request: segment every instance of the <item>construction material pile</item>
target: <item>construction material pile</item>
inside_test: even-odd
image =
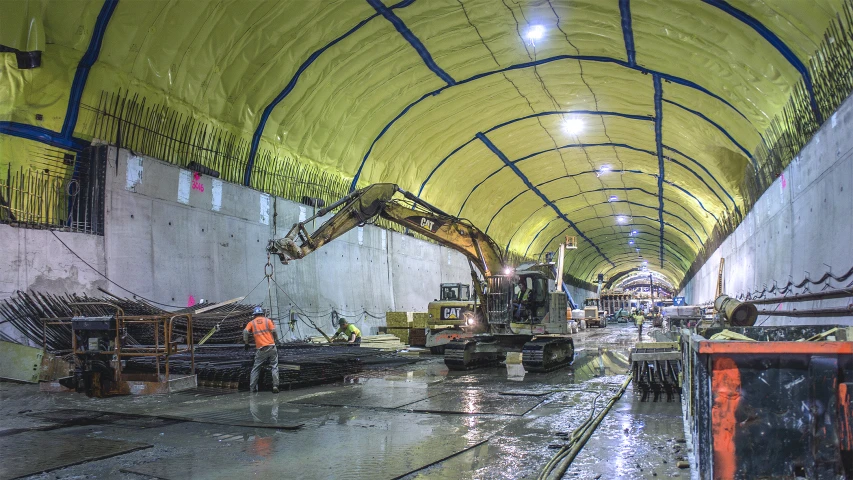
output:
[[[170,312],[142,300],[122,298],[116,296],[92,297],[74,294],[54,295],[35,292],[29,293],[19,291],[16,295],[0,303],[0,316],[33,343],[40,345],[44,342],[48,351],[55,352],[71,351],[71,336],[70,327],[63,325],[51,325],[44,327],[42,319],[68,320],[76,314],[87,316],[113,315],[117,310],[107,305],[76,305],[72,304],[99,302],[107,303],[120,307],[126,316],[141,315],[159,315],[168,316],[193,313],[193,339],[196,344],[214,327],[219,326],[205,344],[229,344],[242,343],[242,332],[252,315],[253,305],[230,303],[219,306],[206,303]],[[154,326],[136,324],[128,327],[124,345],[153,345],[155,340]],[[176,316],[173,325],[173,338],[186,340],[187,328],[186,317]],[[159,336],[161,342],[164,337],[161,329]]]
[[[29,293],[18,291],[16,295],[0,303],[0,317],[11,325],[25,337],[36,345],[44,344],[49,352],[66,352],[71,350],[71,331],[68,325],[52,325],[45,327],[41,319],[68,320],[76,314],[87,316],[103,316],[115,314],[115,309],[105,305],[71,305],[77,303],[106,302],[120,307],[128,315],[154,315],[168,313],[146,302],[115,297],[104,297],[98,298],[73,294],[54,295],[35,292]],[[127,344],[141,344],[135,337],[146,333],[138,328],[128,332]],[[153,339],[153,328],[151,334]]]
[[[372,348],[384,351],[393,351],[407,348],[408,346],[400,341],[400,340],[397,336],[390,334],[381,334],[377,335],[362,336],[361,348]],[[328,343],[324,336],[314,336],[309,338],[309,342],[316,344],[326,344]]]
[[[391,334],[399,338],[400,342],[414,346],[424,346],[426,343],[426,329],[428,325],[429,314],[425,312],[386,312],[386,324],[387,333]]]
[[[340,381],[346,376],[360,373],[366,368],[381,368],[416,361],[416,359],[401,357],[377,349],[342,346],[322,346],[306,342],[291,342],[279,346],[279,383],[281,388],[294,388]],[[244,390],[248,390],[255,353],[253,349],[246,351],[240,345],[214,345],[198,347],[195,357],[199,386]],[[128,360],[125,372],[153,373],[156,368],[153,358],[137,357]],[[170,373],[188,375],[191,371],[191,359],[187,353],[170,357]],[[268,364],[263,367],[259,382],[260,390],[269,390],[272,386],[271,368]]]
[[[156,315],[174,317],[172,338],[180,342],[186,342],[187,318],[179,315],[192,313],[196,371],[200,386],[248,390],[255,349],[244,351],[242,343],[242,331],[251,318],[254,305],[239,304],[234,300],[217,304],[204,303],[170,313],[145,301],[112,296],[98,297],[18,292],[16,296],[0,303],[0,316],[36,345],[44,344],[51,354],[71,351],[71,331],[68,325],[44,325],[43,319],[62,321],[76,315],[89,316],[108,316],[117,313],[111,305],[119,307],[126,317]],[[317,345],[326,342],[325,337],[315,337],[310,340],[286,343],[279,348],[279,382],[283,389],[340,381],[367,368],[380,368],[417,361],[417,359],[392,353],[407,347],[392,335],[364,336],[361,348],[343,345]],[[151,345],[155,342],[155,327],[149,324],[129,324],[122,336],[124,346]],[[126,360],[125,373],[152,373],[158,371],[153,357],[134,357]],[[169,374],[191,374],[192,360],[189,352],[169,356]],[[261,376],[260,388],[270,390],[272,383],[271,371],[267,364]],[[212,331],[211,336],[199,347],[199,341]],[[161,343],[165,337],[161,326],[158,335]],[[160,358],[160,371],[163,372],[163,358]],[[94,302],[110,304],[79,305]]]

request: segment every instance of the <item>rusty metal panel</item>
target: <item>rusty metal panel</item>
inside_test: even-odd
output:
[[[685,368],[691,402],[688,414],[695,445],[697,469],[702,479],[793,478],[848,478],[853,472],[853,413],[850,402],[853,392],[845,381],[853,377],[853,357],[850,353],[850,342],[798,342],[794,341],[734,342],[708,342],[700,336],[693,336],[686,352],[687,364]]]

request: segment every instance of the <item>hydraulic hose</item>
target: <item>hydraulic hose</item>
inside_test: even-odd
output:
[[[577,429],[571,435],[569,444],[561,448],[559,452],[547,463],[538,477],[538,480],[546,480],[550,478],[559,479],[564,475],[574,459],[609,412],[612,407],[622,396],[633,378],[633,374],[629,374],[618,390],[611,398],[599,414],[593,418],[589,418]]]

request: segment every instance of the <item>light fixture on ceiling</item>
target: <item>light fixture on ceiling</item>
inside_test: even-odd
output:
[[[568,118],[563,121],[563,128],[566,133],[570,135],[577,135],[581,133],[584,128],[584,124],[581,118]]]
[[[633,240],[629,240],[629,245],[634,245],[635,243],[636,242],[632,239]]]
[[[638,234],[638,231],[636,230],[632,230],[630,234],[632,235],[630,236],[634,236]]]
[[[601,165],[598,170],[596,174],[596,175],[600,177],[602,175],[610,171],[610,169],[611,169],[609,165]]]
[[[526,37],[529,41],[534,42],[539,40],[543,38],[545,33],[545,27],[541,25],[534,25],[529,28],[527,32]]]
[[[504,271],[504,274],[507,275],[511,275],[513,273],[513,269],[510,267],[506,267]]]
[[[621,224],[621,223],[625,223],[626,219],[624,216],[617,216],[617,222]]]
[[[614,202],[618,201],[618,197],[615,195],[610,195],[609,200],[609,202]]]

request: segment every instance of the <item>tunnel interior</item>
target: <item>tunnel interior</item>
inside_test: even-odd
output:
[[[305,478],[766,478],[846,478],[853,475],[853,322],[853,221],[853,0],[4,0],[0,14],[0,459],[0,478],[231,478],[248,474]]]
[[[788,2],[685,2],[663,5],[655,1],[571,2],[404,1],[316,2],[289,7],[265,3],[219,2],[202,9],[189,2],[126,2],[93,0],[73,3],[44,1],[15,2],[6,18],[0,43],[10,52],[42,52],[37,68],[18,68],[11,53],[7,61],[0,153],[12,170],[32,166],[34,158],[74,152],[94,138],[183,165],[193,162],[219,172],[223,179],[279,196],[295,196],[285,185],[291,177],[312,184],[314,196],[332,202],[349,191],[377,182],[393,182],[448,212],[472,220],[517,259],[538,261],[568,234],[579,241],[565,270],[580,286],[637,267],[659,271],[674,287],[682,284],[743,220],[746,213],[850,90],[840,66],[848,57],[849,3],[821,0],[804,9]],[[72,166],[50,164],[51,176],[74,175]]]

